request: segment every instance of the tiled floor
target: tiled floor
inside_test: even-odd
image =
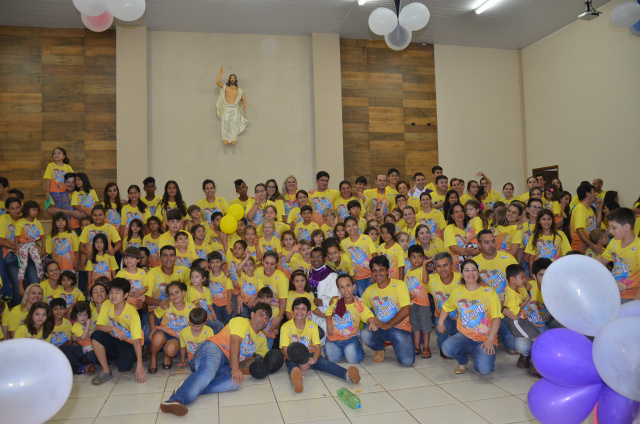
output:
[[[373,363],[371,350],[359,366],[362,380],[357,386],[327,375],[311,371],[305,374],[303,393],[297,394],[292,389],[285,367],[265,380],[258,380],[248,377],[237,392],[200,396],[189,408],[189,415],[181,418],[159,412],[160,401],[168,398],[175,387],[190,374],[188,369],[159,370],[156,375],[149,375],[146,384],[138,384],[132,374],[121,375],[114,371],[114,379],[98,387],[90,385],[90,375],[75,376],[73,389],[68,401],[51,422],[110,424],[182,423],[204,421],[211,423],[259,422],[268,424],[310,422],[340,424],[345,423],[390,424],[446,422],[472,424],[537,423],[527,408],[526,396],[529,389],[537,380],[515,366],[516,357],[499,350],[495,372],[484,377],[472,372],[472,363],[463,375],[454,374],[455,362],[439,358],[437,347],[433,344],[431,348],[434,355],[429,359],[417,358],[413,368],[400,367],[389,347],[383,363]],[[362,402],[362,409],[352,410],[335,398],[337,390],[344,386],[357,393]]]

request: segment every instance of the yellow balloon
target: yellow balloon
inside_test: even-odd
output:
[[[241,206],[237,204],[232,204],[228,209],[226,213],[227,216],[231,216],[232,217],[237,221],[243,218],[244,214],[244,210],[243,210],[242,206]]]
[[[236,231],[238,226],[237,221],[234,217],[230,216],[226,216],[221,219],[220,223],[220,227],[223,232],[229,235],[235,232]]]

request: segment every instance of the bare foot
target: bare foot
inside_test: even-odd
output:
[[[232,145],[236,145],[237,143],[237,141],[232,141],[231,143]]]
[[[223,140],[223,144],[226,145],[230,143],[226,140]]]

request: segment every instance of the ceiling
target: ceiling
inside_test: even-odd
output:
[[[393,0],[370,0],[360,7],[355,0],[147,0],[147,9],[145,15],[133,24],[146,25],[150,31],[177,31],[283,35],[308,35],[313,32],[326,33],[339,33],[342,38],[383,39],[370,32],[367,22],[369,14],[377,7],[393,7]],[[507,49],[521,49],[552,33],[577,19],[577,15],[584,10],[583,0],[502,0],[493,8],[479,15],[475,14],[473,10],[479,0],[419,0],[427,5],[431,13],[431,19],[426,28],[413,34],[413,42]],[[29,26],[63,28],[82,28],[80,17],[71,0],[0,0],[0,26]],[[593,0],[593,4],[597,9],[609,0]],[[590,25],[587,20],[579,25]],[[412,0],[404,0],[407,5]],[[600,19],[609,19],[601,15]]]

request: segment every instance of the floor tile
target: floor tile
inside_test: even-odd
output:
[[[53,421],[47,421],[47,424],[51,423],[52,424],[62,424],[60,423],[69,424],[91,424],[94,422],[94,418],[80,418],[78,419],[68,419]]]
[[[327,388],[323,380],[319,379],[314,379],[303,382],[304,389],[302,393],[296,393],[293,388],[293,386],[290,382],[282,383],[275,383],[271,385],[276,399],[278,402],[317,398],[327,397],[331,397],[331,394]]]
[[[158,412],[153,413],[137,414],[129,415],[102,417],[98,417],[94,422],[94,424],[155,424],[157,418]]]
[[[111,395],[100,412],[99,416],[102,417],[124,415],[158,412],[160,404],[162,401],[163,393],[148,393],[144,394]]]
[[[168,377],[167,375],[161,376],[150,376],[148,375],[145,383],[139,383],[134,379],[127,378],[125,379],[120,379],[117,383],[111,394],[112,395],[143,394],[144,393],[160,393],[165,391]]]
[[[521,394],[515,396],[523,401],[528,403],[528,393],[526,394]]]
[[[380,373],[372,375],[374,379],[380,383],[386,391],[415,387],[429,386],[435,384],[413,367],[412,368],[385,373]]]
[[[494,384],[515,395],[527,394],[535,382],[539,381],[539,379],[527,374],[522,375],[512,375],[500,377],[490,378],[486,379]]]
[[[453,423],[476,424],[487,424],[488,422],[479,415],[469,408],[460,404],[451,404],[426,408],[414,409],[409,410],[409,413],[421,423],[429,424],[438,423]]]
[[[350,422],[353,424],[387,424],[391,423],[396,424],[416,424],[417,420],[411,416],[410,412],[404,411],[395,411],[397,412],[384,413],[380,413],[375,415],[357,416],[359,417],[354,416],[350,417]]]
[[[358,396],[361,401],[362,408],[358,409],[352,409],[337,398],[336,401],[346,415],[351,419],[355,417],[376,415],[384,413],[403,411],[403,407],[387,392],[376,392],[374,393],[359,394]]]
[[[188,422],[192,423],[197,422],[211,424],[219,424],[218,415],[218,408],[216,407],[212,409],[189,409],[188,415],[184,417],[178,417],[172,414],[166,414],[161,412],[158,414],[156,424],[178,424]]]
[[[171,375],[168,377],[166,386],[165,391],[171,391],[177,387],[180,383],[188,378],[189,374],[179,374],[175,375]]]
[[[68,398],[77,398],[94,397],[101,396],[105,397],[109,396],[114,388],[119,381],[116,379],[112,379],[100,385],[91,385],[90,380],[84,381],[74,381],[71,392]]]
[[[510,396],[510,393],[493,384],[488,380],[482,379],[474,380],[452,383],[441,384],[438,386],[446,391],[462,402],[474,401],[478,400]]]
[[[455,374],[456,363],[454,362],[448,366],[442,367],[433,367],[421,369],[419,371],[436,384],[443,384],[447,383],[472,380],[478,379],[481,377],[471,369],[473,365],[467,364],[467,370],[462,374]]]
[[[437,348],[436,350],[432,349],[432,358],[424,359],[417,356],[413,367],[419,369],[433,367],[438,367],[447,366],[451,364],[455,366],[456,362],[450,359],[448,360],[442,358],[439,354],[439,350]]]
[[[199,395],[196,400],[188,406],[189,410],[200,409],[212,409],[218,407],[219,399],[218,400],[219,393],[211,393],[213,394]],[[173,390],[169,391],[165,391],[163,395],[162,399],[165,400],[169,399],[172,394]]]
[[[465,404],[492,424],[503,424],[529,420],[534,418],[528,408],[527,404],[514,396],[500,398],[488,399],[479,401],[467,402]]]
[[[339,418],[335,419],[333,419],[314,421],[307,423],[309,424],[351,424],[350,420],[346,418]]]
[[[219,410],[219,422],[224,424],[243,423],[251,423],[255,422],[272,424],[283,423],[283,419],[277,404],[275,403],[265,403],[267,404],[245,405],[241,407],[234,406],[226,407],[221,407]]]
[[[379,363],[374,362],[372,358],[366,358],[360,363],[370,375],[376,373],[391,372],[406,369],[408,368],[399,364],[396,359],[393,353],[387,351],[383,362]]]
[[[407,410],[456,403],[460,403],[457,399],[442,389],[436,386],[430,386],[426,387],[423,387],[390,391],[389,393]]]
[[[80,398],[68,399],[64,406],[61,409],[51,420],[62,420],[82,418],[95,418],[103,407],[108,398],[98,396],[100,397]]]
[[[271,403],[276,401],[271,387],[262,385],[251,385],[247,386],[241,385],[237,391],[223,393],[219,393],[219,407],[228,406],[235,406],[253,404]]]
[[[285,367],[276,373],[269,375],[269,380],[272,384],[275,383],[279,383],[290,382],[290,377]],[[305,381],[307,380],[318,379],[320,378],[317,372],[313,370],[310,370],[302,374]]]
[[[344,419],[345,415],[335,399],[331,398],[319,398],[313,399],[298,400],[277,403],[286,423],[311,422],[315,419],[317,422],[317,417],[321,417],[325,420],[336,419]]]
[[[351,382],[346,382],[345,380],[326,374],[324,374],[320,377],[325,384],[332,396],[337,396],[337,392],[340,388],[344,387],[356,394],[377,392],[384,391],[384,388],[374,379],[372,375],[364,374],[366,375],[361,375],[361,381],[357,385]]]
[[[495,365],[495,371],[482,377],[487,378],[492,378],[505,376],[512,375],[527,375],[527,371],[523,369],[519,368],[515,365],[501,359],[497,359]]]

